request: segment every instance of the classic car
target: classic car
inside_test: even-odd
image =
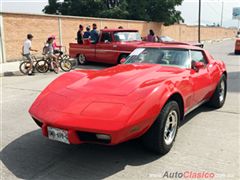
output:
[[[99,34],[99,39],[97,43],[91,43],[90,39],[84,39],[83,44],[71,43],[69,45],[69,53],[71,58],[77,58],[79,64],[83,65],[88,62],[99,62],[111,64],[119,64],[121,59],[127,57],[132,51],[138,47],[140,47],[145,44],[150,43],[142,40],[138,30],[128,29],[102,29]],[[203,47],[203,43],[187,42],[189,43],[176,41],[166,36],[160,36],[159,42],[173,44],[192,45],[196,46]]]
[[[240,38],[237,38],[235,42],[235,49],[234,50],[235,54],[240,54]]]
[[[194,109],[205,103],[215,108],[220,108],[224,105],[227,89],[227,74],[225,65],[221,60],[216,60],[205,50],[198,47],[187,45],[178,45],[155,43],[151,43],[138,48],[131,53],[126,59],[122,59],[119,65],[101,70],[78,70],[68,73],[62,75],[56,79],[42,91],[30,108],[29,112],[36,124],[40,126],[42,130],[42,134],[50,139],[70,144],[91,143],[96,143],[108,145],[115,145],[133,139],[140,138],[145,146],[150,150],[159,154],[166,154],[172,147],[181,121],[183,121],[185,116]]]

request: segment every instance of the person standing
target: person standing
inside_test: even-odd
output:
[[[155,42],[156,40],[155,34],[153,30],[151,29],[150,28],[149,35],[147,37],[147,41],[150,42]]]
[[[83,44],[83,33],[82,35],[83,31],[83,27],[80,23],[79,28],[79,29],[77,33],[77,43],[79,44]]]
[[[95,44],[97,43],[99,38],[99,34],[97,30],[97,25],[94,23],[92,26],[93,29],[92,30],[90,34],[92,43]]]
[[[87,26],[86,28],[86,32],[84,32],[83,38],[85,39],[89,39],[91,34],[90,31],[90,26]]]
[[[33,35],[31,34],[27,34],[27,38],[24,42],[23,46],[22,51],[23,56],[27,58],[28,61],[29,59],[30,64],[30,68],[28,72],[28,75],[33,75],[33,61],[31,57],[31,51],[37,52],[37,50],[33,49],[32,48],[32,43]]]

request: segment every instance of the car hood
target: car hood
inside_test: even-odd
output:
[[[82,94],[98,94],[115,95],[122,96],[127,95],[134,91],[135,89],[158,83],[160,83],[165,80],[171,77],[176,76],[176,74],[183,72],[183,69],[175,67],[171,67],[158,65],[154,64],[124,64],[98,71],[93,71],[87,72],[85,76],[80,79],[75,81],[70,84],[68,84],[65,88],[76,91]]]

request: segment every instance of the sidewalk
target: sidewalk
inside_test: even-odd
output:
[[[20,61],[15,61],[17,62],[13,62],[1,63],[0,66],[0,77],[7,76],[19,76],[24,75],[20,73],[19,69]]]

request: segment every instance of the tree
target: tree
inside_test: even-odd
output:
[[[109,18],[126,19],[127,19],[129,14],[127,10],[127,6],[128,6],[127,2],[124,0],[122,0],[120,3],[120,0],[107,0],[106,3],[103,3],[102,11],[99,12],[99,17]]]
[[[125,19],[142,20],[151,21],[163,22],[167,25],[173,24],[177,22],[177,23],[183,21],[183,19],[181,16],[181,12],[176,10],[175,6],[181,5],[183,0],[64,0],[64,2],[58,2],[58,0],[49,0],[49,4],[42,11],[48,14],[55,14],[59,11],[62,15],[84,16],[95,17],[114,18]]]
[[[176,10],[174,6],[181,5],[181,4],[183,0],[148,0],[147,7],[146,5],[147,13],[152,21],[163,22],[167,25],[173,24],[176,22],[184,21],[182,17],[181,16],[181,12]]]
[[[50,5],[45,6],[45,8],[43,10],[44,13],[51,14],[57,14],[58,10],[59,10],[60,4],[58,1],[59,0],[48,0],[48,4]]]

